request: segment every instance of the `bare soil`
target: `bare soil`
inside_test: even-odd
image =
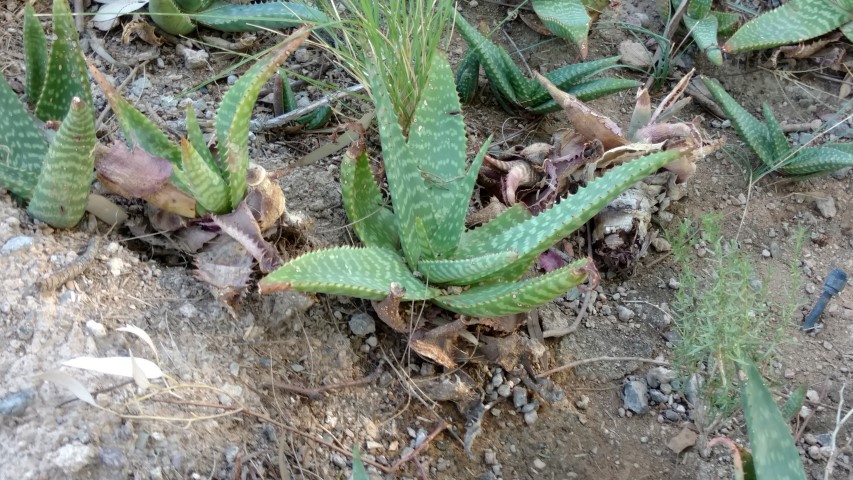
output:
[[[690,422],[665,420],[658,405],[644,415],[625,415],[620,390],[628,375],[644,376],[651,366],[637,362],[593,362],[553,377],[567,397],[558,403],[541,402],[537,420],[529,425],[508,399],[488,412],[470,458],[460,445],[465,419],[452,403],[434,402],[411,388],[411,377],[440,373],[440,368],[406,352],[405,340],[376,321],[376,332],[365,337],[354,335],[347,324],[353,315],[372,312],[369,302],[339,297],[249,293],[234,318],[191,273],[190,258],[154,255],[123,230],[113,231],[87,220],[75,230],[57,231],[34,223],[8,195],[0,195],[0,246],[23,241],[24,247],[0,253],[0,430],[0,478],[218,478],[348,478],[352,463],[345,453],[359,445],[364,458],[389,466],[441,421],[451,425],[395,476],[370,468],[372,478],[641,479],[732,478],[730,454],[718,448],[704,459],[694,447],[676,455],[666,444]],[[801,265],[807,284],[802,296],[811,304],[818,298],[825,275],[834,267],[853,272],[853,175],[850,171],[794,184],[772,174],[750,188],[739,165],[727,155],[702,159],[684,198],[671,207],[676,222],[712,211],[724,214],[724,236],[737,239],[771,285],[770,303],[784,303],[795,228],[804,225],[808,234]],[[603,282],[585,320],[574,334],[548,341],[550,367],[599,355],[672,359],[665,335],[673,326],[664,311],[675,297],[668,280],[679,276],[678,264],[652,252],[631,277],[612,276]],[[790,340],[765,370],[778,392],[789,392],[802,383],[820,393],[821,400],[798,442],[810,478],[822,478],[826,460],[809,456],[805,437],[833,431],[840,385],[850,382],[853,347],[853,289],[848,288],[827,307],[824,330],[807,336],[796,328],[801,318],[784,319]],[[839,110],[838,85],[813,75],[763,69],[758,56],[729,57],[722,68],[709,66],[691,46],[682,58],[703,73],[715,77],[753,113],[765,101],[788,123],[810,122]],[[209,47],[209,66],[191,71],[169,41],[139,69],[124,89],[125,96],[177,133],[183,103],[191,100],[202,118],[211,118],[228,84],[225,78],[193,89],[237,60]],[[280,180],[291,211],[304,212],[314,221],[308,235],[319,245],[354,244],[340,198],[337,156],[293,169]],[[494,103],[486,86],[464,114],[471,134],[483,140],[492,133],[503,147],[529,143],[566,124],[561,113],[543,119],[511,118]],[[169,376],[167,393],[154,396],[118,378],[61,367],[62,362],[81,356],[132,356],[154,359]],[[532,69],[549,70],[578,60],[576,51],[561,41],[546,41],[518,19],[507,22],[495,39],[514,52],[510,37]],[[253,160],[273,171],[285,168],[329,139],[330,132],[288,134],[274,131],[255,134],[251,142]],[[0,70],[21,94],[24,77],[21,40],[22,4],[9,0],[0,5]],[[605,27],[607,20],[637,21],[637,11],[648,16],[643,26],[662,31],[655,3],[626,2],[612,7],[590,37],[590,59],[615,54],[626,33]],[[92,236],[101,237],[94,260],[82,274],[51,291],[41,291],[37,283],[81,256]],[[119,30],[96,34],[116,61],[134,66],[154,48],[138,39],[123,45]],[[573,323],[580,301],[563,299],[539,310],[545,329]],[[37,376],[57,369],[76,378],[92,393],[99,409],[75,400],[70,391]],[[483,20],[494,26],[506,16],[508,8],[488,2],[464,2],[460,11],[473,23]],[[632,91],[595,101],[593,106],[626,124],[634,100]],[[308,397],[273,385],[278,383],[307,389],[356,381],[382,368],[377,380]],[[308,75],[330,60],[327,54],[310,47],[287,66]],[[838,457],[834,478],[851,478],[850,426],[837,437],[846,448]],[[88,48],[85,55],[120,84],[132,68],[109,62]],[[709,136],[727,135],[731,151],[749,154],[731,129],[706,121]],[[493,368],[470,364],[465,371],[484,388],[494,376]],[[747,441],[742,417],[736,415],[723,432],[745,445]],[[156,354],[140,338],[116,330],[132,324],[150,334]],[[322,79],[345,86],[352,83],[333,65]],[[338,103],[333,125],[361,115]],[[621,304],[637,313],[629,322],[620,322],[614,313]],[[832,197],[836,214],[819,211],[815,199]],[[461,39],[453,38],[449,50],[453,62],[465,51]],[[118,138],[115,122],[109,120],[99,133],[106,139]],[[271,105],[260,101],[255,118],[271,117]],[[697,107],[682,114],[682,121],[699,114],[721,123]],[[305,93],[311,101],[324,94],[310,86]],[[780,246],[771,258],[763,254],[773,241]],[[259,47],[276,40],[271,34],[261,34]],[[97,109],[106,103],[95,89]],[[205,31],[232,41],[234,36]],[[304,434],[327,443],[309,442]]]

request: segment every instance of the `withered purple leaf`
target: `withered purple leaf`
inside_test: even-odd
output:
[[[243,200],[232,213],[221,215],[210,215],[212,223],[220,228],[223,232],[236,240],[258,261],[260,269],[264,273],[270,272],[283,264],[282,260],[275,248],[264,239],[257,222],[247,204]]]

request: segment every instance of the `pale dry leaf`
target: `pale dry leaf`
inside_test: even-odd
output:
[[[123,15],[131,13],[142,8],[148,4],[148,0],[95,0],[103,4],[93,18],[93,25],[98,29],[102,31],[107,31],[113,28],[117,23],[119,17]]]
[[[66,388],[78,399],[93,406],[100,408],[95,401],[93,397],[86,387],[72,376],[60,371],[50,371],[38,375],[37,378],[41,379]]]
[[[134,382],[140,389],[145,390],[150,386],[150,383],[146,377],[145,373],[142,369],[136,358],[131,353],[130,357],[131,361],[132,371]]]
[[[159,356],[156,348],[152,340],[148,334],[142,329],[138,327],[131,325],[126,326],[117,328],[117,331],[124,332],[132,334],[136,336],[145,342],[151,349],[155,355],[155,357],[159,364]]]
[[[153,362],[149,360],[139,358],[135,359],[128,357],[79,357],[63,362],[63,366],[82,369],[95,372],[125,377],[130,378],[134,378],[134,361],[141,370],[145,377],[149,379],[161,378],[163,374],[159,367]]]

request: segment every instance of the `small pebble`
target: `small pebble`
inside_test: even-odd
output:
[[[352,316],[349,321],[349,326],[352,333],[358,336],[364,337],[375,332],[376,328],[375,325],[375,321],[371,315],[361,312]]]
[[[0,416],[22,416],[27,408],[35,398],[35,394],[29,390],[24,390],[15,392],[4,397],[0,398]]]
[[[0,249],[0,254],[6,255],[17,250],[24,249],[28,249],[32,246],[34,241],[33,237],[27,236],[15,236],[6,241]]]
[[[375,348],[378,344],[378,340],[376,336],[371,336],[367,338],[366,343],[370,348]]]
[[[525,388],[521,387],[515,387],[512,392],[514,408],[519,409],[523,407],[523,406],[527,404],[527,392]]]
[[[102,324],[93,320],[88,320],[86,323],[86,327],[89,332],[95,337],[100,338],[107,336],[106,327]]]
[[[531,411],[524,414],[524,420],[527,425],[532,425],[537,421],[538,417],[538,413],[534,410],[535,411]]]
[[[230,85],[234,85],[237,81],[238,79],[237,75],[232,74],[227,77],[227,83],[230,87]]]
[[[674,290],[678,290],[680,287],[680,282],[676,279],[674,278],[670,278],[667,284],[670,289]]]
[[[546,468],[546,465],[541,459],[537,458],[533,461],[533,466],[538,470],[542,470]]]
[[[618,305],[616,308],[617,316],[618,319],[623,322],[628,322],[633,319],[635,315],[634,311],[622,305]]]
[[[500,397],[507,398],[512,394],[512,390],[510,386],[507,384],[502,384],[501,386],[497,388],[497,393]]]
[[[770,250],[766,249],[763,249],[761,253],[763,258],[769,258],[771,257],[771,253]]]
[[[497,460],[495,451],[490,449],[486,449],[484,452],[484,463],[489,466],[497,464]]]
[[[590,401],[589,397],[586,395],[581,395],[580,399],[575,402],[575,404],[578,408],[582,410],[586,410],[588,408]]]

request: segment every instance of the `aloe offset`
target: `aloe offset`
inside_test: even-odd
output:
[[[25,61],[27,66],[26,93],[37,118],[48,125],[60,125],[52,142],[48,141],[43,130],[33,120],[4,78],[0,77],[0,106],[3,113],[0,126],[0,185],[29,203],[28,214],[55,227],[68,228],[77,224],[85,212],[94,163],[95,133],[95,122],[89,83],[85,68],[85,61],[78,47],[79,40],[67,1],[55,0],[53,6],[53,28],[56,38],[48,54],[46,36],[30,3],[25,6],[24,35]]]
[[[577,229],[626,188],[677,157],[677,153],[663,152],[643,157],[619,167],[534,218],[519,204],[478,229],[465,231],[464,221],[478,172],[488,145],[484,145],[467,166],[465,129],[451,69],[443,56],[435,53],[429,69],[425,89],[417,105],[407,139],[392,106],[384,77],[370,64],[369,79],[377,112],[384,161],[392,205],[387,208],[369,166],[369,161],[362,144],[357,144],[345,154],[340,172],[344,207],[364,248],[342,247],[316,251],[291,260],[259,283],[262,293],[285,289],[345,295],[374,300],[387,298],[397,283],[404,289],[402,300],[429,300],[451,311],[478,317],[507,315],[527,311],[553,299],[586,280],[593,267],[590,259],[581,259],[565,267],[531,279],[518,281],[542,251]]]

